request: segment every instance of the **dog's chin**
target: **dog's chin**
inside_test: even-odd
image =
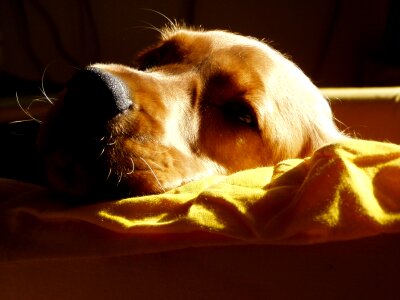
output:
[[[49,185],[55,191],[66,196],[72,200],[70,201],[89,202],[99,201],[100,199],[113,198],[117,198],[117,191],[108,183],[99,176],[102,172],[99,170],[94,170],[85,165],[70,161],[58,159],[52,159],[46,159],[47,162],[46,175]],[[124,196],[121,190],[120,197]]]
[[[55,191],[61,195],[66,201],[81,204],[114,200],[130,197],[143,196],[153,194],[159,194],[169,189],[181,184],[183,182],[172,184],[161,183],[155,174],[150,171],[143,171],[139,170],[132,174],[125,174],[121,177],[121,173],[115,172],[110,172],[110,168],[96,164],[85,162],[80,162],[75,158],[69,158],[63,157],[59,154],[47,157],[47,166],[46,171],[49,185]]]

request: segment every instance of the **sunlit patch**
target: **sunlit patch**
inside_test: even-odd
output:
[[[107,220],[115,224],[115,223],[120,225],[125,228],[129,228],[143,226],[156,226],[163,225],[171,223],[171,221],[166,221],[167,213],[163,213],[154,215],[147,217],[141,215],[136,218],[129,218],[115,214],[112,214],[106,211],[101,211],[97,214],[102,218],[103,222]]]
[[[188,216],[190,219],[196,220],[196,221],[199,225],[213,228],[218,229],[222,229],[226,226],[225,225],[219,221],[218,216],[217,216],[211,211],[202,205],[198,205],[194,204],[195,205],[192,205],[189,211]]]

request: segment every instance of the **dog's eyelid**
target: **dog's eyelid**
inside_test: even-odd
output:
[[[247,102],[243,100],[234,99],[222,104],[222,108],[224,112],[228,118],[246,125],[252,128],[257,129],[259,128],[258,120],[257,119],[257,115],[253,108]]]

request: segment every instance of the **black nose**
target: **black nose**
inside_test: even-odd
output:
[[[97,119],[109,119],[129,109],[132,105],[132,101],[127,86],[119,79],[110,73],[94,67],[89,67],[76,73],[68,83],[66,92],[64,98],[65,105],[70,107],[71,110],[78,111],[84,114],[89,114],[92,119],[95,115]]]

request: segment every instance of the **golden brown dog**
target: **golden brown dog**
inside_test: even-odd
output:
[[[306,157],[323,144],[342,138],[334,123],[329,105],[309,79],[290,61],[269,46],[255,39],[223,31],[202,31],[179,28],[164,29],[157,44],[138,55],[136,67],[113,64],[94,64],[76,74],[69,83],[62,97],[56,104],[43,128],[39,143],[45,158],[49,180],[55,188],[74,195],[104,197],[158,193],[210,174],[226,174],[249,168],[272,165],[286,158]]]

